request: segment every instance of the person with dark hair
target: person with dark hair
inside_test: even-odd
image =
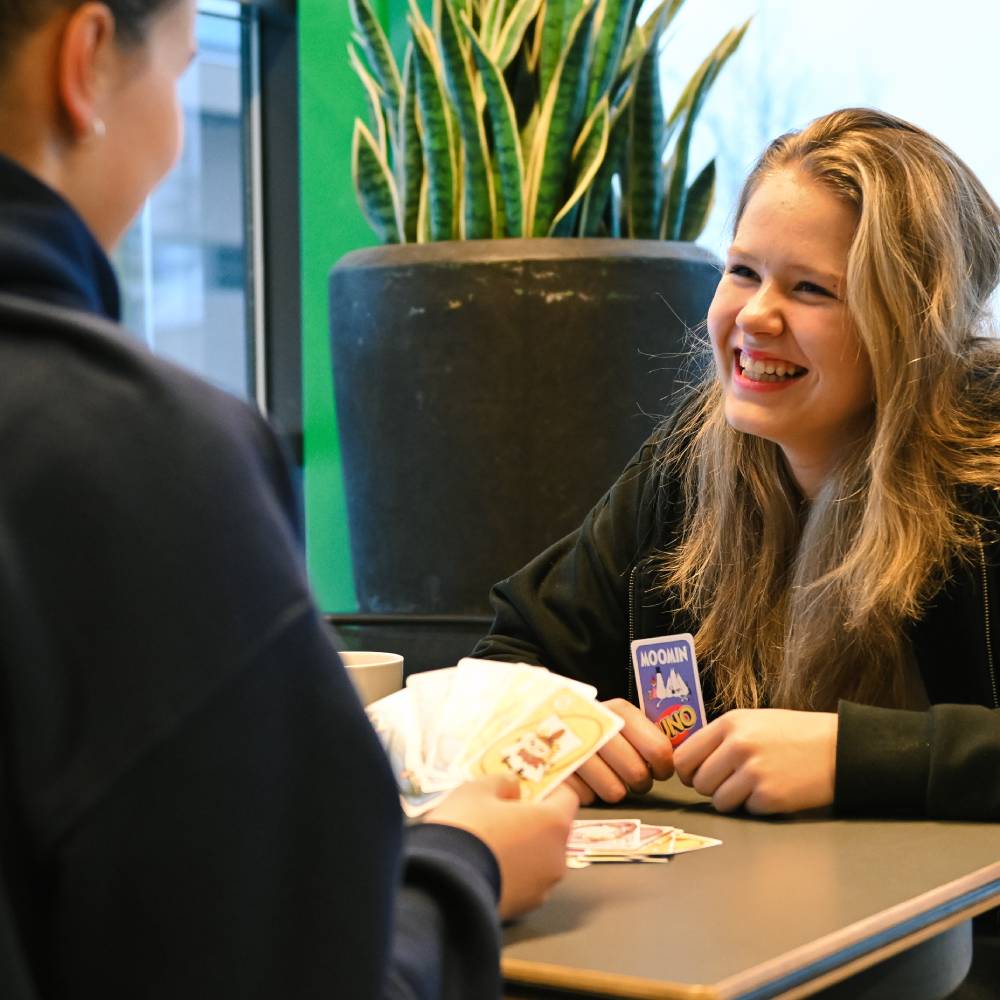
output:
[[[564,845],[578,798],[564,787],[541,804],[516,801],[516,782],[463,785],[419,826],[404,834],[393,776],[310,595],[302,564],[293,488],[275,437],[254,410],[151,354],[119,326],[119,292],[107,255],[179,151],[178,80],[194,54],[195,0],[0,0],[0,441],[5,467],[0,482],[0,994],[7,1000],[64,997],[480,998],[498,994],[498,920],[538,905],[564,870]]]

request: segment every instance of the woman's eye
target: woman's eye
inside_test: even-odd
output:
[[[836,297],[829,290],[813,282],[803,281],[798,284],[797,288],[802,291],[813,294],[829,297]]]

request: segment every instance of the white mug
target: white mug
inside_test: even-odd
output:
[[[403,657],[395,653],[363,651],[342,651],[339,655],[360,698],[363,705],[367,705],[401,689],[403,685]]]

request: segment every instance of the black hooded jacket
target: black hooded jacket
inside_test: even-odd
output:
[[[958,568],[909,634],[931,708],[926,711],[904,711],[840,702],[834,806],[843,814],[908,814],[947,819],[1000,820],[1000,530],[996,492],[983,490],[967,500],[987,527],[973,565]],[[649,557],[668,548],[679,535],[684,512],[679,487],[663,473],[653,436],[586,518],[581,527],[540,554],[525,567],[493,588],[491,598],[496,616],[490,634],[477,645],[474,656],[534,663],[597,686],[602,700],[621,696],[637,704],[629,652],[631,639],[698,631],[695,622],[681,610],[668,606],[655,582]],[[701,673],[706,703],[712,700],[711,669]]]

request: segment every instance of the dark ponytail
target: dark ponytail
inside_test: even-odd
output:
[[[46,22],[48,18],[60,10],[72,10],[82,5],[86,0],[0,0],[0,73],[5,69],[7,61],[18,45],[26,35]],[[118,37],[122,44],[135,45],[144,42],[150,22],[157,14],[175,4],[179,0],[101,0],[114,15]]]

